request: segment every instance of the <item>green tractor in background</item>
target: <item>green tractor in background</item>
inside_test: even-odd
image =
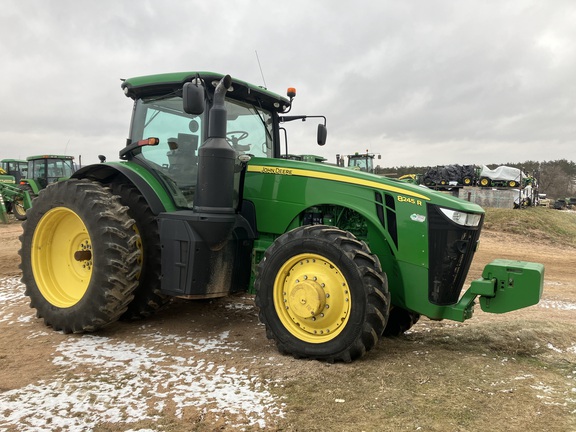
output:
[[[472,317],[476,299],[484,311],[501,313],[537,304],[542,293],[544,268],[541,264],[496,259],[485,267],[482,276],[460,295],[479,239],[485,212],[478,205],[409,183],[332,165],[289,158],[286,123],[311,116],[289,114],[296,91],[290,88],[286,98],[251,84],[209,71],[145,76],[123,80],[122,89],[134,102],[130,133],[117,161],[84,166],[67,179],[41,190],[23,225],[21,254],[23,279],[30,302],[47,325],[66,333],[95,331],[118,319],[145,318],[167,304],[171,298],[202,299],[222,297],[235,292],[253,292],[261,321],[281,352],[301,358],[348,362],[363,356],[384,336],[395,336],[407,331],[423,315],[435,320],[448,319],[462,321]],[[326,144],[326,122],[318,124],[317,144]]]
[[[338,166],[345,166],[345,162],[344,157],[347,157],[346,166],[351,169],[358,170],[365,172],[371,173],[375,173],[374,160],[376,156],[380,160],[382,155],[378,154],[370,153],[367,150],[366,153],[356,153],[347,155],[343,155],[337,154],[336,157]]]
[[[40,190],[44,189],[50,184],[69,178],[76,170],[73,156],[57,155],[40,155],[27,157],[27,176],[19,181],[20,187],[29,193],[33,198],[37,196]]]
[[[25,178],[27,174],[27,161],[15,159],[2,159],[0,163],[0,220],[5,223],[8,223],[8,213],[11,211],[18,220],[24,220],[26,210],[31,204],[31,200],[27,193],[23,191],[17,186],[21,179]]]
[[[6,159],[2,161],[2,166],[10,175],[17,187],[5,186],[1,191],[5,200],[9,200],[5,203],[7,211],[12,211],[16,218],[20,220],[25,220],[27,211],[31,206],[32,200],[38,195],[39,191],[43,189],[49,184],[69,178],[75,170],[74,160],[74,156],[52,155],[29,156],[26,161],[10,159]]]
[[[26,160],[14,159],[4,159],[0,161],[0,167],[4,170],[6,175],[9,175],[15,177],[15,183],[18,184],[20,180],[27,177],[28,166],[28,162]]]

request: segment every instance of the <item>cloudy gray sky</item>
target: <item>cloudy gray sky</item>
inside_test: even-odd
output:
[[[98,162],[98,153],[116,161],[127,136],[132,105],[120,90],[120,78],[165,72],[203,70],[225,73],[263,86],[257,51],[267,88],[283,95],[290,85],[298,90],[292,114],[326,115],[329,141],[322,149],[315,145],[315,123],[290,125],[290,152],[319,154],[333,161],[336,154],[369,151],[382,154],[382,166],[501,163],[534,160],[576,159],[576,3],[572,0],[451,0],[358,0],[246,1],[146,0],[2,0],[0,10],[0,92],[1,158],[20,158],[43,153],[64,153],[82,157],[82,164]]]

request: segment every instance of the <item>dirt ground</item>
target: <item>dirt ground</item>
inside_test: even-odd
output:
[[[576,326],[576,249],[561,245],[535,244],[522,237],[485,231],[468,279],[479,278],[482,267],[496,257],[542,262],[546,269],[544,295],[540,305],[504,315],[489,315],[478,310],[467,323],[433,322],[423,318],[405,339],[382,343],[360,361],[349,365],[329,365],[282,356],[266,338],[249,295],[199,302],[175,301],[168,309],[145,321],[116,323],[93,335],[65,335],[45,327],[30,308],[19,280],[20,222],[0,226],[0,430],[92,430],[105,431],[264,430],[410,430],[457,431],[478,430],[481,420],[471,413],[476,412],[492,425],[491,415],[502,416],[489,410],[504,410],[511,419],[501,427],[486,426],[485,430],[576,430],[576,423],[556,424],[553,419],[576,417],[576,345],[551,343],[544,355],[520,362],[512,355],[502,355],[500,349],[486,348],[461,332],[494,323],[498,329],[517,325],[519,335],[534,323],[558,322],[558,331]],[[454,399],[447,404],[419,395],[433,381],[440,387],[454,384],[440,378],[446,373],[429,364],[434,360],[452,363],[455,372],[468,367],[473,374],[489,377],[455,384],[454,391],[441,396]],[[473,346],[468,356],[464,345],[454,352],[442,345],[447,338],[463,338]],[[495,369],[511,367],[511,363],[520,364],[506,384],[498,381]],[[427,399],[431,410],[459,409],[459,415],[431,414],[419,404]],[[412,382],[417,388],[394,393],[394,386]],[[564,376],[548,376],[552,362],[565,372]],[[362,385],[381,395],[368,403]],[[424,333],[438,336],[434,343],[425,342]],[[555,349],[563,354],[548,363],[545,356],[556,354]],[[423,370],[408,372],[420,363]],[[399,412],[393,403],[406,404]],[[382,402],[386,394],[393,402]],[[489,337],[486,346],[496,343]],[[439,389],[428,389],[433,396]],[[529,349],[521,345],[517,351]]]

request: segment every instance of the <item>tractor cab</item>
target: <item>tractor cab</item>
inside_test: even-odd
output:
[[[222,110],[214,110],[215,90],[223,75],[207,72],[198,72],[192,79],[189,74],[172,74],[126,80],[122,84],[125,94],[135,100],[132,124],[126,146],[120,153],[121,159],[138,163],[154,173],[170,192],[177,208],[192,208],[197,188],[200,150],[211,133],[211,127],[219,121],[221,115],[225,116],[223,139],[236,152],[234,174],[234,208],[238,205],[240,194],[240,174],[245,163],[252,158],[289,158],[286,130],[280,125],[295,120],[303,121],[312,116],[284,116],[290,109],[295,90],[289,89],[287,98],[237,79],[225,92]],[[318,125],[318,145],[324,145],[326,138],[325,119],[323,124]],[[145,79],[155,80],[155,86],[150,85]],[[222,169],[218,169],[218,175],[222,175]]]
[[[14,177],[16,183],[19,183],[21,179],[27,177],[27,170],[28,170],[27,166],[28,164],[26,160],[10,159],[3,159],[0,163],[1,168],[6,172],[6,174]]]
[[[378,154],[370,153],[368,151],[365,153],[358,153],[347,155],[337,155],[337,164],[340,166],[344,166],[344,157],[348,158],[347,159],[347,167],[351,169],[357,170],[370,173],[374,173],[374,158],[377,156],[380,160],[382,155]]]
[[[26,188],[29,193],[37,194],[49,184],[68,178],[75,172],[74,156],[52,155],[40,155],[38,156],[31,156],[27,158],[28,170],[26,178],[20,180],[20,185]]]

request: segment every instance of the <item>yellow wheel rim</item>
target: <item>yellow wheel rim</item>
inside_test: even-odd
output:
[[[57,207],[47,212],[40,220],[37,226],[32,240],[31,259],[32,269],[38,288],[45,299],[54,306],[62,308],[71,307],[80,301],[87,291],[91,278],[94,260],[91,239],[85,225],[79,216],[69,208]]]
[[[26,209],[25,211],[23,201],[22,199],[18,199],[13,202],[13,212],[17,213],[22,216],[24,216],[26,213]]]
[[[345,328],[349,318],[352,300],[348,283],[339,268],[326,258],[315,254],[300,254],[286,261],[279,271],[274,283],[274,306],[282,324],[291,334],[303,341],[311,343],[323,343],[334,339]]]

